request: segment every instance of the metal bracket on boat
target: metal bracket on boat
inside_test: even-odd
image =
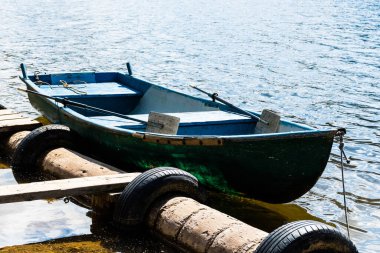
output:
[[[35,71],[34,73],[34,77],[36,82],[40,81],[39,76],[40,72],[39,71]]]
[[[345,128],[339,128],[336,133],[335,136],[339,137],[339,149],[341,150],[342,154],[343,155],[345,159],[347,164],[350,164],[350,160],[347,157],[344,150],[344,142],[343,138],[344,136],[347,132]]]
[[[215,102],[216,98],[217,96],[218,98],[218,93],[213,93],[211,96],[213,102]]]
[[[52,89],[52,87],[50,83],[42,81],[41,79],[40,81],[39,73],[40,75],[40,71],[35,71],[34,74],[34,80],[35,78],[34,83],[38,86],[43,85],[47,85],[51,88],[49,89]]]

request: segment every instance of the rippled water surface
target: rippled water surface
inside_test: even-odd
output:
[[[114,70],[126,72],[125,62],[131,61],[135,76],[191,94],[197,94],[187,86],[194,83],[212,91],[240,106],[259,111],[265,108],[276,110],[285,118],[320,128],[327,127],[347,127],[346,150],[352,161],[345,171],[350,223],[354,226],[352,237],[361,252],[375,252],[380,250],[380,18],[380,4],[378,0],[264,1],[251,0],[221,1],[176,1],[172,0],[156,1],[127,1],[123,0],[107,1],[60,1],[2,0],[0,7],[0,103],[29,115],[38,116],[37,112],[30,106],[24,94],[19,94],[14,88],[23,86],[17,77],[20,73],[18,66],[21,62],[28,64],[30,71],[52,72],[71,71]],[[0,246],[41,241],[52,238],[89,233],[89,222],[82,209],[56,202],[48,204],[42,201],[23,204],[0,205]],[[335,145],[328,165],[322,177],[311,191],[293,203],[315,217],[338,225],[344,222],[343,201],[337,144]],[[11,180],[8,169],[0,173],[0,181],[3,185]],[[247,215],[248,210],[242,210],[241,216]]]

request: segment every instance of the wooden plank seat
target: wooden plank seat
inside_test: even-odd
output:
[[[246,123],[253,122],[253,120],[246,116],[229,112],[221,111],[200,111],[198,112],[192,112],[170,113],[165,113],[165,114],[181,118],[180,119],[180,126],[194,126],[219,124],[242,123]],[[131,120],[120,118],[116,116],[94,116],[89,118],[93,121],[98,124],[105,125],[111,127],[119,127],[131,129],[141,128],[145,125]],[[135,115],[127,115],[137,119],[143,120],[147,122],[149,114],[137,114]]]

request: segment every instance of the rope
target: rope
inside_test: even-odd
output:
[[[346,226],[348,238],[350,238],[350,228],[348,220],[348,212],[346,200],[345,180],[344,173],[344,167],[343,156],[346,160],[347,164],[351,163],[350,162],[346,155],[344,151],[344,145],[343,136],[345,135],[346,131],[345,129],[339,129],[337,133],[338,137],[339,135],[339,139],[340,159],[341,172],[342,182],[343,192],[344,208],[345,214]]]
[[[44,85],[48,85],[51,90],[52,88],[52,87],[50,83],[46,82],[43,81],[39,79],[39,75],[40,73],[39,71],[35,71],[34,74],[35,79],[36,81],[34,83],[39,86]]]
[[[64,80],[60,80],[59,82],[61,83],[63,87],[72,91],[77,94],[87,94],[87,92],[79,90],[78,88],[85,88],[86,86],[84,85],[75,87],[75,88],[68,83]],[[61,88],[59,87],[53,87],[50,83],[40,80],[39,76],[40,72],[39,71],[35,71],[34,74],[35,79],[34,83],[38,86],[44,85],[48,85],[50,89],[57,88]],[[80,80],[75,80],[74,79],[73,84],[88,84],[84,81]]]
[[[72,91],[77,94],[85,94],[83,95],[87,94],[87,92],[79,90],[80,89],[74,88],[75,87],[69,85],[65,80],[61,80],[59,81],[63,86],[63,87]],[[76,80],[73,82],[78,82],[81,80]],[[86,83],[87,82],[81,81],[82,82]]]

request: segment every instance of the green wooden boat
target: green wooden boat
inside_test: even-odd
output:
[[[23,75],[21,79],[29,90],[61,99],[91,106],[114,112],[110,114],[86,108],[60,103],[50,98],[28,93],[29,100],[36,109],[51,122],[65,125],[110,158],[118,160],[126,171],[145,170],[160,166],[172,166],[188,171],[197,177],[204,185],[226,193],[239,194],[272,203],[282,203],[291,201],[305,194],[317,181],[327,164],[337,129],[325,129],[321,130],[283,120],[279,122],[278,129],[269,133],[257,133],[259,113],[249,112],[256,117],[247,116],[235,108],[212,100],[198,98],[174,91],[133,77],[129,67],[129,74],[113,72],[90,72],[35,75],[28,76],[22,65]],[[146,122],[151,111],[177,116],[180,120],[177,134],[165,134],[146,131]],[[127,115],[130,119],[115,115]]]

